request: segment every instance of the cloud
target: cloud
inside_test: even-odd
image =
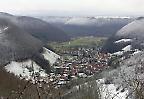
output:
[[[30,12],[28,13],[35,11],[54,11],[69,12],[78,13],[79,12],[87,14],[94,13],[98,13],[105,14],[109,13],[110,14],[118,13],[123,14],[128,13],[132,14],[139,13],[144,13],[144,0],[3,0],[2,2],[1,0],[0,7],[1,11],[22,12]]]

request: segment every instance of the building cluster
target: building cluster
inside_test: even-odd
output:
[[[110,58],[110,56],[109,54],[101,53],[97,50],[93,48],[80,48],[76,49],[70,49],[66,51],[63,52],[63,56],[59,59],[57,61],[53,66],[53,72],[55,73],[51,73],[51,77],[57,77],[57,79],[59,79],[57,84],[60,85],[66,84],[68,82],[72,79],[83,78],[91,76],[98,72],[99,72],[105,68],[109,67],[108,66],[108,62]]]

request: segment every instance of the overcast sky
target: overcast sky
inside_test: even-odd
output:
[[[1,12],[8,12],[14,14],[21,14],[25,15],[36,14],[41,14],[55,16],[97,16],[95,15],[104,16],[102,15],[111,16],[130,16],[128,15],[140,16],[144,15],[144,0],[1,0],[0,3],[0,8]]]

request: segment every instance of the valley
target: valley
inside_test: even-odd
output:
[[[61,98],[68,99],[68,97],[78,92],[80,94],[82,90],[83,92],[85,88],[90,87],[86,85],[89,83],[91,85],[92,82],[93,86],[98,86],[93,82],[97,77],[97,79],[101,78],[101,74],[103,70],[105,70],[109,68],[108,63],[111,57],[110,54],[105,53],[101,53],[100,50],[104,44],[104,43],[107,39],[108,38],[100,37],[80,37],[82,38],[77,38],[70,40],[72,41],[64,42],[54,42],[48,43],[48,47],[49,47],[56,52],[55,53],[51,51],[46,48],[42,48],[44,49],[44,53],[42,53],[45,59],[49,60],[50,64],[50,68],[51,70],[49,74],[46,74],[44,69],[43,69],[36,63],[32,60],[28,60],[24,62],[11,62],[9,65],[5,66],[6,71],[12,73],[21,79],[28,81],[30,80],[29,84],[30,83],[32,83],[37,86],[38,86],[39,90],[45,90],[47,93],[47,90],[52,90],[47,95],[44,91],[44,95],[40,98],[47,96],[47,97],[51,97],[53,99]],[[12,97],[16,97],[15,93],[10,96]],[[28,87],[26,90],[29,90],[32,95],[32,93],[29,88]],[[27,97],[27,93],[24,93],[26,94],[22,97]],[[89,97],[88,93],[84,96]],[[97,96],[93,95],[93,97],[98,97],[98,93]],[[79,96],[80,99],[82,96]],[[99,90],[94,91],[97,92],[97,91]]]
[[[60,54],[64,51],[70,49],[75,49],[73,48],[77,49],[81,47],[84,48],[94,48],[98,50],[99,49],[103,46],[104,43],[107,39],[107,37],[98,37],[90,36],[87,36],[83,37],[73,38],[69,41],[65,42],[52,42],[48,43],[49,46],[53,48],[56,52]]]
[[[144,45],[143,37],[144,31],[144,18],[142,17],[137,18],[131,17],[62,17],[43,17],[37,18],[26,16],[20,16],[12,15],[7,13],[1,12],[0,15],[0,83],[0,99],[143,99],[144,67],[144,51],[143,53]]]
[[[61,58],[57,60],[53,66],[53,67],[58,70],[55,71],[59,73],[57,74],[66,73],[65,75],[72,75],[68,77],[72,78],[71,77],[71,76],[75,78],[75,76],[77,76],[76,79],[78,76],[83,78],[84,77],[90,76],[99,71],[103,68],[105,68],[107,67],[108,59],[111,57],[107,54],[103,53],[100,52],[100,48],[102,45],[102,41],[103,43],[105,39],[99,38],[93,38],[94,40],[90,39],[92,40],[81,42],[84,40],[82,39],[87,39],[90,37],[83,37],[85,38],[76,39],[69,42],[69,44],[67,44],[67,42],[61,44],[55,45],[54,46],[56,49],[57,47],[57,52],[61,57]],[[75,43],[75,42],[79,42],[80,43]]]
[[[108,63],[111,58],[110,54],[105,53],[101,53],[100,50],[106,40],[106,38],[102,37],[80,37],[82,38],[77,38],[70,40],[72,41],[59,43],[53,42],[49,43],[49,46],[56,51],[56,53],[60,55],[60,58],[51,66],[53,74],[52,72],[50,75],[52,81],[54,76],[54,78],[58,79],[56,85],[59,88],[66,91],[65,93],[61,95],[64,99],[70,95],[74,94],[76,90],[78,93],[85,89],[82,88],[88,87],[87,84],[93,82],[96,78],[98,79],[101,72],[109,68]],[[79,96],[79,98],[82,98],[82,96]],[[96,83],[93,84],[96,86]]]

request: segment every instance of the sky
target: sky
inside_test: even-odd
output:
[[[1,0],[0,3],[0,11],[3,12],[7,12],[13,14],[32,15],[40,15],[59,16],[143,16],[144,14],[144,0]]]

